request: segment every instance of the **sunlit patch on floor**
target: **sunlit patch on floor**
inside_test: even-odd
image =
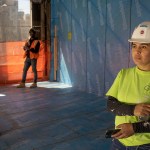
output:
[[[44,81],[42,82],[38,82],[37,85],[38,87],[49,88],[62,88],[60,89],[66,88],[70,88],[73,86],[71,85],[58,82],[54,82]],[[31,87],[29,86],[33,83],[26,83],[26,87]],[[14,84],[11,86],[16,86],[19,84]]]

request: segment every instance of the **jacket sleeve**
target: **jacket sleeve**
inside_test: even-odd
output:
[[[115,98],[111,96],[108,96],[107,105],[107,109],[116,115],[121,116],[130,115],[128,116],[133,116],[134,114],[134,109],[136,105],[130,105],[123,103],[119,101]]]
[[[150,133],[150,119],[149,121],[143,122],[134,123],[132,124],[133,126],[134,132],[137,133]]]
[[[108,96],[107,107],[108,110],[119,116],[129,115],[131,116],[135,115],[133,113],[136,105],[130,105],[119,102],[117,99],[111,96]],[[150,133],[150,119],[147,121],[140,122],[134,123],[132,123],[133,127],[135,133]]]

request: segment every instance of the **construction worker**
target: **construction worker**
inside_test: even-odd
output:
[[[132,51],[132,58],[135,64],[135,66],[131,68],[122,69],[118,74],[113,84],[109,90],[106,94],[108,97],[107,106],[108,110],[116,115],[115,120],[115,128],[120,128],[121,130],[116,133],[112,135],[113,141],[111,150],[150,150],[150,22],[143,22],[136,27],[132,35],[131,39],[127,40],[131,43]]]
[[[32,70],[34,74],[34,78],[33,83],[30,87],[31,88],[36,88],[37,86],[37,60],[39,56],[40,43],[35,36],[36,34],[36,32],[32,27],[29,31],[30,38],[28,39],[30,40],[27,40],[24,47],[23,46],[24,52],[24,57],[25,59],[23,71],[22,79],[21,83],[16,87],[19,88],[24,88],[25,86],[27,72],[30,66],[32,66]]]

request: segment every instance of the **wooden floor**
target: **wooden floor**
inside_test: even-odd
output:
[[[109,150],[111,139],[105,139],[104,135],[107,128],[111,128],[113,125],[113,117],[106,110],[106,102],[105,98],[99,97],[93,94],[88,94],[84,92],[78,91],[66,86],[62,86],[62,84],[57,83],[57,86],[53,83],[47,82],[38,83],[38,88],[34,89],[30,89],[28,84],[25,89],[19,89],[12,85],[6,86],[0,86],[0,150]],[[66,88],[59,88],[64,87]]]

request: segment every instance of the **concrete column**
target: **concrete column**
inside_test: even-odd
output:
[[[46,35],[45,30],[45,25],[46,27],[45,22],[45,4],[44,0],[41,4],[41,40],[44,41],[46,40],[45,33]]]

